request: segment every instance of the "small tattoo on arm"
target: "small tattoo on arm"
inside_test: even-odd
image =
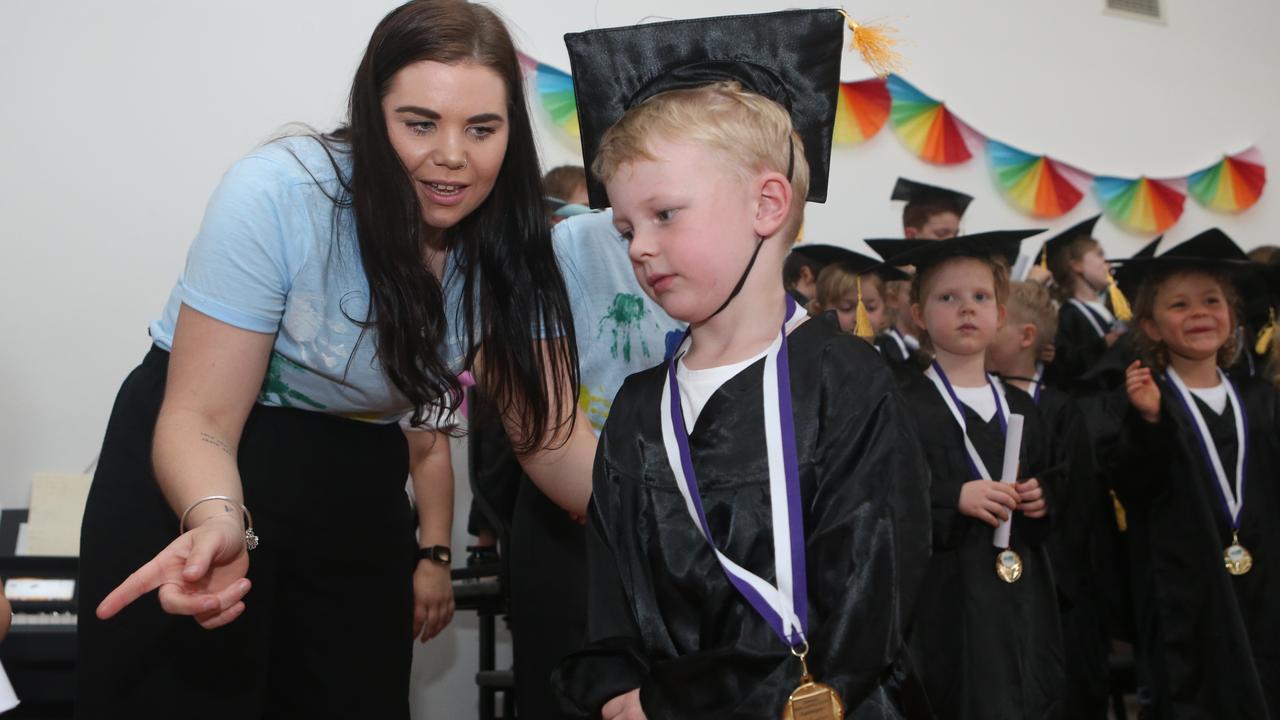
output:
[[[230,445],[224,441],[206,432],[201,432],[201,436],[203,441],[220,449],[228,455],[234,458],[235,454]]]

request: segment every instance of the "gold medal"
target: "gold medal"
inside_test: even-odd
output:
[[[1224,552],[1223,556],[1226,569],[1232,575],[1237,576],[1247,574],[1252,569],[1252,557],[1248,550],[1239,543],[1238,532],[1234,530],[1232,544]]]
[[[809,672],[805,660],[808,649],[806,642],[801,650],[792,649],[793,654],[801,661],[802,673],[799,686],[790,696],[783,710],[782,720],[842,720],[844,716],[844,708],[837,692],[828,685],[815,682]]]
[[[1016,582],[1021,578],[1024,569],[1023,562],[1019,555],[1011,549],[1004,549],[997,555],[995,567],[998,577],[1005,582],[1011,584]]]

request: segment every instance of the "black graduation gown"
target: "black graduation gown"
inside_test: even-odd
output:
[[[562,662],[553,680],[567,708],[585,717],[597,717],[605,701],[636,688],[649,719],[776,718],[799,679],[800,665],[762,617],[735,590],[689,516],[669,466],[662,439],[659,405],[667,370],[662,366],[630,376],[617,396],[597,452],[587,534],[589,578],[588,648]],[[809,666],[815,678],[840,692],[850,718],[901,718],[895,673],[907,659],[901,629],[915,598],[929,553],[927,470],[911,448],[917,443],[915,428],[885,366],[867,343],[812,320],[791,332],[789,358],[804,521],[809,605]],[[707,402],[689,436],[693,463],[712,537],[725,555],[772,584],[775,578],[761,386],[763,359],[727,381]]]
[[[1060,306],[1058,329],[1054,340],[1055,350],[1054,360],[1046,367],[1045,378],[1048,384],[1073,394],[1081,379],[1099,360],[1108,348],[1104,337],[1098,333],[1090,319],[1075,303],[1065,302]],[[1104,332],[1111,328],[1099,317],[1094,317],[1095,321],[1102,325]]]
[[[911,657],[939,718],[1020,720],[1061,717],[1063,685],[1063,654],[1057,601],[1046,543],[1050,518],[1034,519],[1016,513],[1009,545],[1024,559],[1024,576],[1011,585],[996,577],[992,526],[958,512],[960,487],[971,479],[962,432],[935,386],[923,375],[903,393],[920,428],[923,450],[932,475],[931,494],[934,551],[914,617]],[[1041,474],[1049,467],[1045,427],[1031,398],[1020,389],[1005,386],[1010,412],[1025,415],[1020,477],[1037,477],[1043,485],[1052,516],[1059,496],[1057,473]],[[988,423],[962,404],[971,438],[989,471],[1000,473],[1005,438],[995,415]]]
[[[1101,543],[1106,537],[1105,529],[1113,514],[1113,504],[1106,488],[1101,484],[1084,413],[1070,396],[1054,388],[1041,386],[1037,404],[1045,424],[1051,457],[1051,472],[1060,494],[1048,547],[1057,589],[1062,626],[1066,687],[1063,717],[1082,720],[1106,717],[1109,681],[1109,636],[1106,624],[1105,586],[1099,575]]]
[[[1223,554],[1233,534],[1214,479],[1198,446],[1192,423],[1167,384],[1161,381],[1161,418],[1158,424],[1145,423],[1131,407],[1124,418],[1123,438],[1115,453],[1113,482],[1127,509],[1130,540],[1133,545],[1138,632],[1137,657],[1140,682],[1148,686],[1155,717],[1252,719],[1280,717],[1280,529],[1275,519],[1280,516],[1280,444],[1276,390],[1262,381],[1246,380],[1237,384],[1247,416],[1249,438],[1240,541],[1253,554],[1254,568],[1244,576],[1232,576],[1224,569]],[[1236,435],[1230,404],[1220,417],[1196,398],[1231,479],[1235,477]]]
[[[929,363],[927,358],[922,351],[912,349],[908,346],[904,354],[902,346],[888,333],[881,333],[874,338],[874,343],[900,386],[904,387],[920,376]]]

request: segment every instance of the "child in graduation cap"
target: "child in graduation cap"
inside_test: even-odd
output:
[[[896,181],[890,200],[904,202],[902,213],[903,238],[922,240],[942,240],[959,235],[961,220],[974,197],[961,192],[900,177]],[[905,371],[909,376],[928,363],[927,354],[921,353],[918,337],[919,330],[912,321],[908,298],[910,283],[904,280],[892,280],[887,283],[885,297],[888,308],[889,326],[875,341],[883,356],[895,371]]]
[[[1142,358],[1127,370],[1126,391],[1130,401],[1121,440],[1112,456],[1112,480],[1126,508],[1138,584],[1135,589],[1138,620],[1137,656],[1141,699],[1152,717],[1275,718],[1280,709],[1280,523],[1279,436],[1277,390],[1259,378],[1230,379],[1225,371],[1236,353],[1237,299],[1233,280],[1247,269],[1245,254],[1221,231],[1213,228],[1151,259],[1126,264],[1143,275],[1134,307]]]
[[[1113,502],[1099,481],[1093,445],[1084,413],[1070,395],[1044,383],[1040,358],[1045,346],[1055,338],[1058,312],[1046,287],[1036,282],[1011,282],[1007,302],[1007,318],[987,352],[987,368],[1007,383],[1027,392],[1033,398],[1046,426],[1052,466],[1042,474],[1057,473],[1061,489],[1049,550],[1062,620],[1066,682],[1064,718],[1104,718],[1108,696],[1108,638],[1097,556],[1100,537],[1106,537],[1099,523],[1109,521]]]
[[[1082,377],[1091,370],[1124,331],[1122,323],[1128,320],[1128,307],[1120,299],[1102,246],[1091,234],[1101,215],[1094,215],[1046,241],[1042,253],[1042,264],[1047,266],[1053,278],[1053,291],[1060,304],[1059,327],[1054,343],[1055,352],[1053,361],[1047,368],[1047,378],[1050,385],[1069,392],[1075,391]],[[1110,297],[1111,307],[1102,299],[1108,290],[1112,290]]]
[[[1050,462],[1046,431],[1032,396],[985,373],[985,355],[1005,320],[1009,265],[1017,255],[1019,242],[1037,231],[1000,231],[934,241],[883,242],[873,246],[891,265],[915,265],[910,310],[935,358],[928,370],[904,388],[904,397],[918,423],[923,452],[931,472],[933,552],[913,618],[912,659],[924,683],[930,703],[940,718],[1057,718],[1061,712],[1063,673],[1057,598],[1046,548],[1050,514],[1056,513],[1058,474],[1043,474]],[[1012,448],[1013,468],[1005,469],[1006,429],[1012,413],[1024,419],[1021,445]],[[997,541],[996,528],[1009,519],[1012,524],[1004,541]]]
[[[592,205],[611,204],[642,286],[672,317],[690,322],[688,339],[670,362],[630,377],[618,394],[600,440],[587,531],[590,584],[587,649],[564,660],[553,679],[567,709],[586,718],[722,718],[837,717],[902,718],[895,673],[906,659],[901,627],[928,556],[927,472],[917,457],[899,450],[915,442],[914,429],[887,370],[870,345],[806,316],[784,293],[780,268],[802,221],[805,199],[823,201],[845,21],[836,10],[812,10],[661,23],[568,35],[585,155],[592,170]]]
[[[961,221],[973,199],[969,194],[900,177],[896,181],[890,200],[904,202],[902,217],[904,236],[909,239],[932,240],[944,240],[959,235]]]
[[[1269,321],[1261,328],[1255,341],[1255,352],[1262,358],[1261,362],[1263,369],[1261,376],[1280,390],[1280,338],[1275,337],[1280,330],[1277,324],[1277,317],[1280,313],[1280,254],[1274,254],[1262,269],[1267,290],[1269,305]]]
[[[830,313],[842,331],[858,336],[870,343],[887,328],[888,320],[885,299],[887,282],[909,279],[906,274],[894,268],[884,265],[882,261],[841,247],[828,245],[804,245],[793,249],[792,254],[801,253],[826,260],[817,278],[815,299],[807,306],[811,314],[817,316]]]

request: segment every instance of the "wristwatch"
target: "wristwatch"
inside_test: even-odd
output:
[[[420,560],[427,559],[441,565],[448,566],[451,564],[451,551],[448,546],[438,545],[418,549],[417,559]]]

